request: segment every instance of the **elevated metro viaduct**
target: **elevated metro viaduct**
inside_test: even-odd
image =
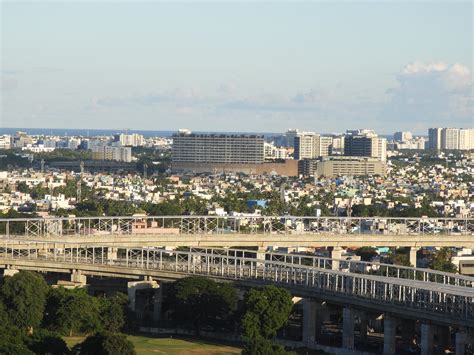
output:
[[[410,247],[410,263],[416,267],[416,251],[422,247],[459,247],[474,248],[474,218],[399,218],[377,217],[310,217],[288,216],[255,216],[251,217],[239,216],[228,217],[206,216],[143,216],[121,217],[105,216],[101,217],[65,217],[10,219],[0,219],[0,233],[6,238],[22,236],[26,239],[40,239],[46,241],[57,241],[61,240],[88,245],[135,247],[155,246],[174,247],[178,246],[199,247],[258,247],[262,252],[268,247],[333,247],[332,258],[340,258],[341,247],[359,247],[366,246],[389,247]]]
[[[8,240],[0,248],[0,266],[6,269],[5,274],[11,274],[22,269],[49,272],[72,272],[71,281],[86,283],[86,275],[112,276],[146,280],[130,283],[129,294],[131,308],[135,308],[137,289],[154,288],[156,293],[154,311],[155,319],[159,318],[161,300],[159,283],[153,280],[172,280],[192,275],[200,275],[223,281],[230,281],[244,287],[274,284],[290,290],[292,294],[304,298],[303,343],[310,347],[316,346],[322,300],[343,306],[343,346],[349,354],[354,348],[356,310],[380,312],[384,314],[384,354],[396,354],[397,323],[402,322],[405,329],[412,321],[421,321],[421,354],[430,354],[433,349],[434,334],[440,330],[445,339],[449,339],[449,330],[454,328],[456,335],[456,354],[463,354],[468,343],[472,343],[474,326],[474,278],[422,269],[399,267],[393,265],[375,264],[298,255],[271,253],[264,254],[233,249],[192,249],[188,251],[170,251],[154,248],[132,248],[117,246],[112,251],[109,247],[61,242],[53,242]]]

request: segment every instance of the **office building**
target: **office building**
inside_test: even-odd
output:
[[[430,128],[428,131],[429,140],[428,143],[428,149],[433,150],[440,150],[441,148],[441,134],[442,128]]]
[[[386,156],[387,142],[385,138],[378,137],[373,131],[365,130],[360,130],[356,131],[348,131],[349,134],[345,136],[344,143],[344,156],[371,157],[379,159],[382,161],[386,161]]]
[[[234,164],[259,164],[264,162],[264,139],[263,135],[237,135],[215,134],[194,134],[188,131],[181,131],[173,135],[172,154],[172,160],[173,164],[180,163],[211,163]]]
[[[285,133],[286,141],[286,145],[289,147],[294,148],[295,142],[295,138],[303,133],[304,132],[301,132],[297,129],[287,129],[289,130]]]
[[[365,176],[378,175],[382,176],[386,174],[386,163],[377,158],[367,157],[334,156],[329,157],[323,157],[321,161],[317,162],[316,167],[316,175],[319,176],[329,177],[342,176]]]

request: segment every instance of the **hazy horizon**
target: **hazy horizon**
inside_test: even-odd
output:
[[[473,2],[371,2],[238,3],[87,2],[22,2],[4,1],[1,5],[1,127],[20,128],[99,129],[172,131],[183,128],[199,131],[284,132],[289,128],[320,132],[342,132],[347,129],[370,128],[383,135],[406,129],[416,134],[426,134],[428,127],[474,127],[472,68]]]

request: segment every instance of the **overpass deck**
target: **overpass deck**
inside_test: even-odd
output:
[[[242,251],[210,250],[169,251],[155,248],[117,248],[112,259],[107,253],[106,247],[102,247],[61,243],[54,245],[39,242],[26,244],[12,243],[12,247],[0,247],[0,263],[5,267],[11,267],[62,272],[74,270],[80,270],[88,274],[129,276],[134,277],[147,275],[160,278],[177,278],[189,275],[201,275],[248,285],[277,284],[290,289],[293,293],[311,297],[327,299],[344,304],[351,304],[359,307],[389,311],[410,318],[425,319],[448,325],[474,327],[474,288],[465,286],[472,286],[474,278],[463,279],[466,285],[451,284],[399,277],[362,273],[351,270],[333,270],[311,264],[305,266],[305,259],[295,259],[277,260],[272,257],[261,259],[242,254]]]

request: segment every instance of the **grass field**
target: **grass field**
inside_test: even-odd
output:
[[[208,342],[200,340],[190,339],[189,340],[177,338],[160,338],[140,336],[128,336],[128,339],[134,343],[137,354],[142,355],[183,355],[187,354],[196,355],[213,354],[211,355],[230,354],[241,354],[241,349],[240,348]],[[83,341],[84,337],[65,337],[64,339],[70,348],[76,344]]]

